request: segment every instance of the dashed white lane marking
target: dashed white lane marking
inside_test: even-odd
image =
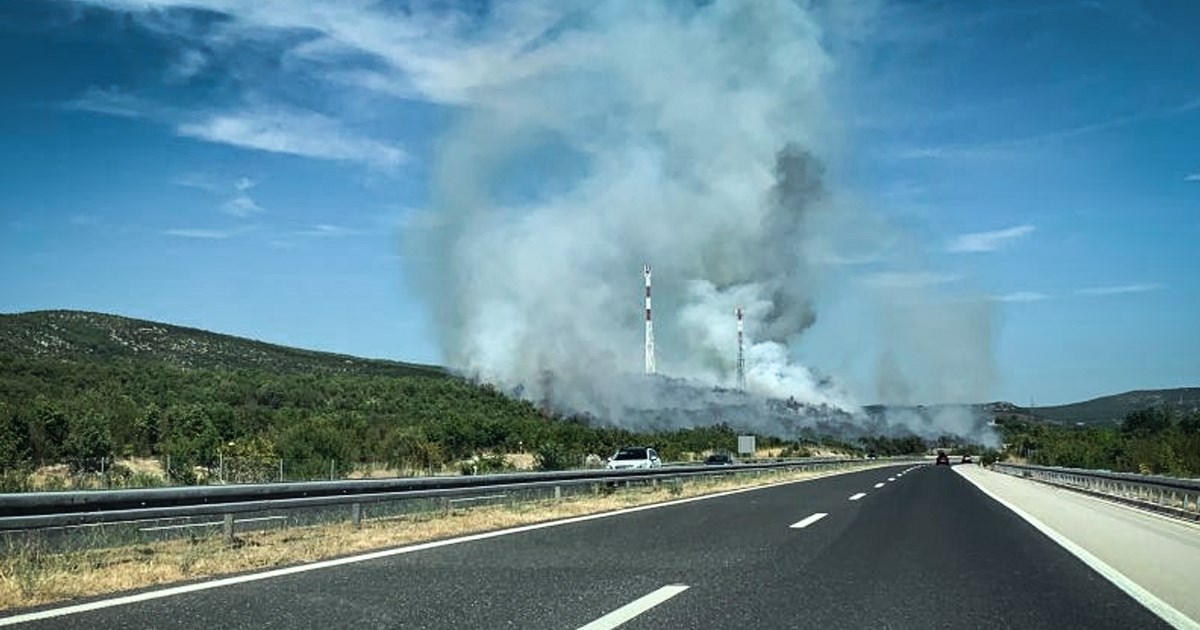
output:
[[[613,611],[579,628],[578,630],[610,630],[618,627],[633,619],[641,614],[679,594],[688,589],[688,585],[668,585],[648,594]]]
[[[866,496],[866,493],[861,493],[861,492],[853,495],[849,497],[850,502],[851,501],[856,501]]]
[[[805,528],[829,515],[826,513],[815,513],[802,520],[790,525],[790,528],[800,529]]]
[[[894,481],[895,481],[895,477],[889,477],[888,480],[889,482]]]
[[[878,483],[874,484],[874,488],[879,489],[877,488],[882,488],[885,484],[882,482],[880,483]]]

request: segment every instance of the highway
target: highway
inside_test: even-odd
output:
[[[736,627],[781,628],[946,628],[968,626],[1036,628],[1154,628],[1169,627],[1147,609],[947,466],[905,465],[845,474],[519,532],[261,579],[248,579],[221,586],[29,621],[20,628],[180,628],[202,630],[237,628],[548,628],[600,630],[613,627],[650,629]]]

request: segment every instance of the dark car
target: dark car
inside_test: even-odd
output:
[[[949,456],[944,452],[946,451],[938,450],[936,458],[936,465],[945,465],[950,466],[950,461]]]
[[[735,462],[731,455],[724,453],[717,453],[708,456],[704,461],[704,465],[733,465]]]
[[[973,459],[971,455],[967,454],[969,455],[962,455],[960,463],[965,464],[969,464],[973,463]]]

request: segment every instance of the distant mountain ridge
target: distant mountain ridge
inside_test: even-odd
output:
[[[183,368],[208,369],[246,369],[290,373],[347,374],[413,376],[447,376],[447,372],[442,367],[373,359],[300,349],[191,328],[94,312],[63,310],[0,314],[0,355],[32,359],[54,359],[70,362],[84,362],[124,359],[153,362]]]
[[[1167,407],[1178,415],[1189,414],[1200,410],[1200,387],[1178,388],[1154,390],[1137,390],[1064,405],[1028,408],[1027,412],[1035,416],[1062,423],[1079,423],[1091,425],[1119,424],[1128,413],[1142,409]]]

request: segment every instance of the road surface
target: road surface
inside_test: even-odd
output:
[[[68,629],[165,627],[202,630],[241,628],[528,628],[601,630],[626,621],[622,628],[956,628],[963,627],[1068,628],[1167,628],[1157,616],[949,467],[906,465],[840,475],[450,545],[31,621],[19,627]]]

